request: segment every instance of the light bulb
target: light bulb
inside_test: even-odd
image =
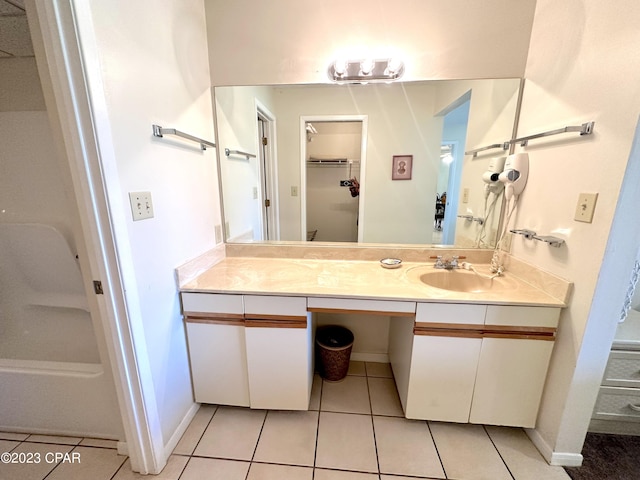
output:
[[[391,58],[390,60],[389,58],[387,69],[389,73],[394,74],[398,72],[402,67],[403,65],[402,61],[396,58]]]
[[[335,61],[334,66],[334,70],[336,74],[336,75],[341,76],[345,73],[347,68],[347,64],[345,60],[344,59],[340,59]]]
[[[362,60],[360,64],[361,72],[364,75],[369,75],[371,74],[374,67],[374,61],[371,59],[364,59],[366,60]]]

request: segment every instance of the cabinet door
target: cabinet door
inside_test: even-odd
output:
[[[251,407],[263,409],[308,410],[313,375],[312,316],[306,310],[306,298],[282,297],[245,296],[247,362],[248,370]]]
[[[469,421],[469,413],[473,394],[476,371],[482,341],[480,337],[474,338],[415,335],[414,340],[406,408],[406,418],[466,423]]]
[[[187,316],[186,325],[192,378],[195,402],[242,406],[250,406],[245,343],[245,327],[241,324],[235,324],[234,320],[227,322],[218,319],[215,323],[191,322]]]
[[[478,361],[482,342],[482,328],[486,312],[486,306],[480,305],[446,304],[433,304],[421,303],[417,305],[406,409],[405,413],[408,418],[468,423]]]
[[[527,427],[535,427],[538,409],[547,373],[548,365],[554,342],[549,340],[518,338],[483,338],[470,418],[471,423]]]
[[[241,406],[249,406],[249,395],[242,295],[233,295],[183,292],[181,295],[185,319],[194,397],[197,402]]]

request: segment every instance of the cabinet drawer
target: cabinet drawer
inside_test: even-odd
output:
[[[640,389],[625,388],[619,387],[601,387],[594,413],[593,418],[623,421],[629,421],[640,422]]]
[[[189,293],[185,292],[181,294],[183,307],[183,311],[186,313],[192,312],[197,313],[215,313],[237,315],[243,315],[243,301],[241,295],[214,294],[202,293]]]
[[[640,352],[630,352],[612,351],[606,368],[602,384],[610,386],[631,387],[640,388]]]
[[[483,324],[485,320],[485,316],[487,307],[484,305],[462,304],[447,304],[425,303],[418,303],[416,309],[416,323],[458,324]]]
[[[307,297],[301,297],[265,296],[251,295],[244,295],[244,309],[246,318],[267,318],[270,316],[275,316],[280,318],[287,317],[302,317],[306,322],[307,310]]]
[[[488,325],[501,325],[531,327],[549,327],[553,328],[557,327],[560,313],[560,308],[542,307],[504,306],[496,306],[492,305],[487,307],[485,323]]]
[[[347,313],[366,313],[387,315],[410,316],[415,316],[416,306],[415,302],[392,301],[382,300],[339,299],[335,298],[318,297],[318,298],[312,297],[308,299],[308,307],[309,311]]]

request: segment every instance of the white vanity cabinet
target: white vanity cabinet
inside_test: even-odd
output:
[[[250,395],[252,408],[296,410],[308,410],[313,376],[313,333],[312,314],[307,312],[307,299],[303,297],[259,296],[244,296],[246,331],[247,361]]]
[[[200,293],[182,292],[182,299],[187,335],[194,393],[196,402],[243,406],[262,409],[308,410],[313,374],[313,331],[312,314],[307,312],[306,297],[294,297]]]
[[[418,303],[416,313],[416,319],[412,330],[400,323],[391,325],[390,338],[390,356],[405,414],[408,418],[528,427],[534,427],[546,375],[560,312],[559,308],[454,304]]]
[[[246,349],[245,344],[245,323],[242,296],[201,293],[182,293],[182,300],[187,337],[194,395],[196,402],[228,405],[249,406],[250,404]]]

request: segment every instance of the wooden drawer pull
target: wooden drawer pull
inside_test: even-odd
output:
[[[633,411],[640,412],[640,405],[636,404],[629,403],[629,406]]]

